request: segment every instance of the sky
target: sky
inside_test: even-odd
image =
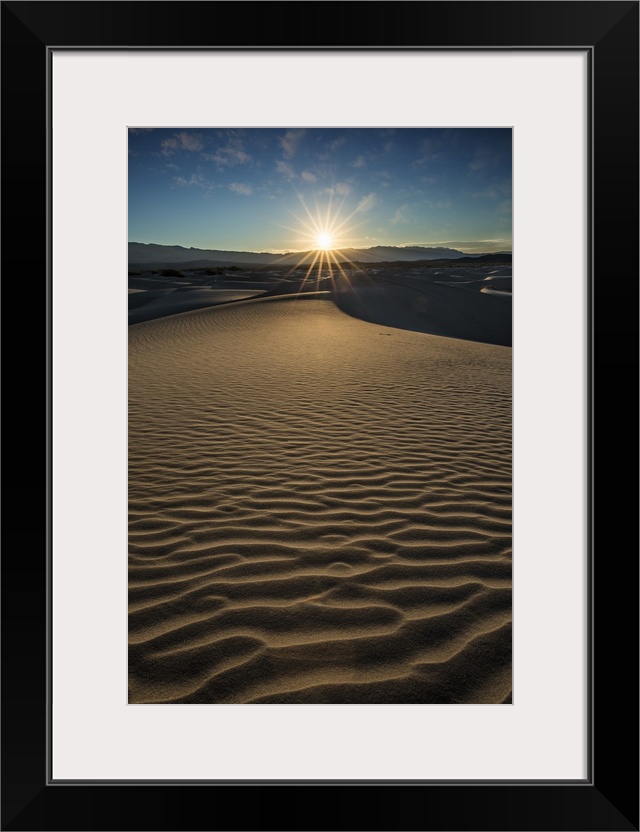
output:
[[[129,241],[232,251],[302,251],[318,248],[365,248],[378,245],[409,246],[444,246],[470,253],[512,250],[512,139],[510,128],[423,129],[355,128],[210,129],[206,128],[129,128]]]

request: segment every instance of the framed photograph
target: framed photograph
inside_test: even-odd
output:
[[[316,723],[328,717],[333,724],[358,706],[381,706],[398,721],[400,705],[511,705],[512,701],[512,128],[407,127],[128,128],[129,516],[129,705],[225,705],[243,720],[241,705],[308,705]]]
[[[637,514],[619,475],[625,437],[637,434],[637,396],[619,388],[637,379],[638,221],[638,3],[65,3],[3,2],[5,285],[29,343],[46,324],[46,385],[19,383],[20,414],[47,413],[24,442],[47,467],[38,495],[31,465],[18,466],[15,493],[47,511],[43,536],[23,521],[3,560],[3,829],[638,829],[637,704],[637,543],[623,519]],[[634,763],[620,762],[621,737]]]

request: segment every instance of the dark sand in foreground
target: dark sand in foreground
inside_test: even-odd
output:
[[[339,309],[329,295],[236,303],[140,323],[129,328],[129,493],[130,499],[129,702],[137,703],[501,703],[511,701],[511,348],[499,345],[404,329],[352,317],[363,313],[338,296]],[[384,291],[372,289],[367,308],[385,311]],[[438,297],[458,296],[466,289],[439,286]],[[505,299],[484,293],[482,303],[505,304]],[[418,302],[410,315],[424,313]]]

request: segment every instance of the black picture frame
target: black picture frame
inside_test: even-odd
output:
[[[11,463],[7,492],[18,497],[16,516],[6,513],[3,570],[2,830],[332,829],[443,830],[638,830],[638,556],[636,491],[622,484],[619,471],[637,437],[638,319],[638,2],[577,2],[2,2],[3,208],[3,284],[6,308],[33,333],[19,362],[10,350],[8,363],[24,372],[25,355],[30,355],[32,384],[12,384],[9,410],[21,419],[11,438],[21,437],[19,463]],[[331,48],[414,48],[585,49],[589,53],[591,91],[590,180],[591,260],[589,264],[590,510],[588,537],[590,610],[589,771],[585,782],[405,782],[359,781],[208,783],[156,782],[64,783],[49,780],[50,639],[48,581],[51,568],[51,457],[48,443],[51,378],[49,193],[48,141],[50,102],[48,66],[52,48]],[[39,530],[29,517],[35,508],[44,521]],[[20,281],[28,268],[28,301]],[[620,389],[621,372],[631,389]]]

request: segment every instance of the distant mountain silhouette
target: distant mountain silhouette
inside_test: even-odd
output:
[[[196,260],[204,265],[208,265],[212,263],[220,265],[230,265],[240,263],[270,264],[279,260],[281,256],[263,252],[244,252],[198,249],[193,247],[170,246],[155,244],[146,244],[134,242],[128,242],[128,259],[130,265],[163,264],[185,264]]]
[[[363,262],[380,262],[392,260],[397,261],[409,261],[439,259],[454,259],[464,256],[463,252],[454,249],[443,247],[432,247],[414,246],[408,247],[386,246],[374,246],[369,248],[345,250],[349,258]]]
[[[262,252],[212,250],[130,242],[128,246],[129,253],[128,258],[130,266],[156,266],[180,264],[183,268],[192,263],[194,268],[207,265],[230,266],[235,264],[252,265],[292,266],[298,264],[309,264],[315,259],[317,254],[315,250],[277,254]],[[363,263],[390,262],[409,262],[429,260],[480,259],[502,261],[507,255],[510,261],[511,254],[501,253],[494,255],[466,255],[462,252],[451,248],[414,246],[408,247],[383,246],[358,249],[352,248],[336,250],[333,255],[340,261],[352,260]]]
[[[481,263],[485,262],[496,263],[512,263],[512,252],[502,252],[498,252],[479,255],[466,255],[460,258],[460,262],[469,261],[467,262]]]

